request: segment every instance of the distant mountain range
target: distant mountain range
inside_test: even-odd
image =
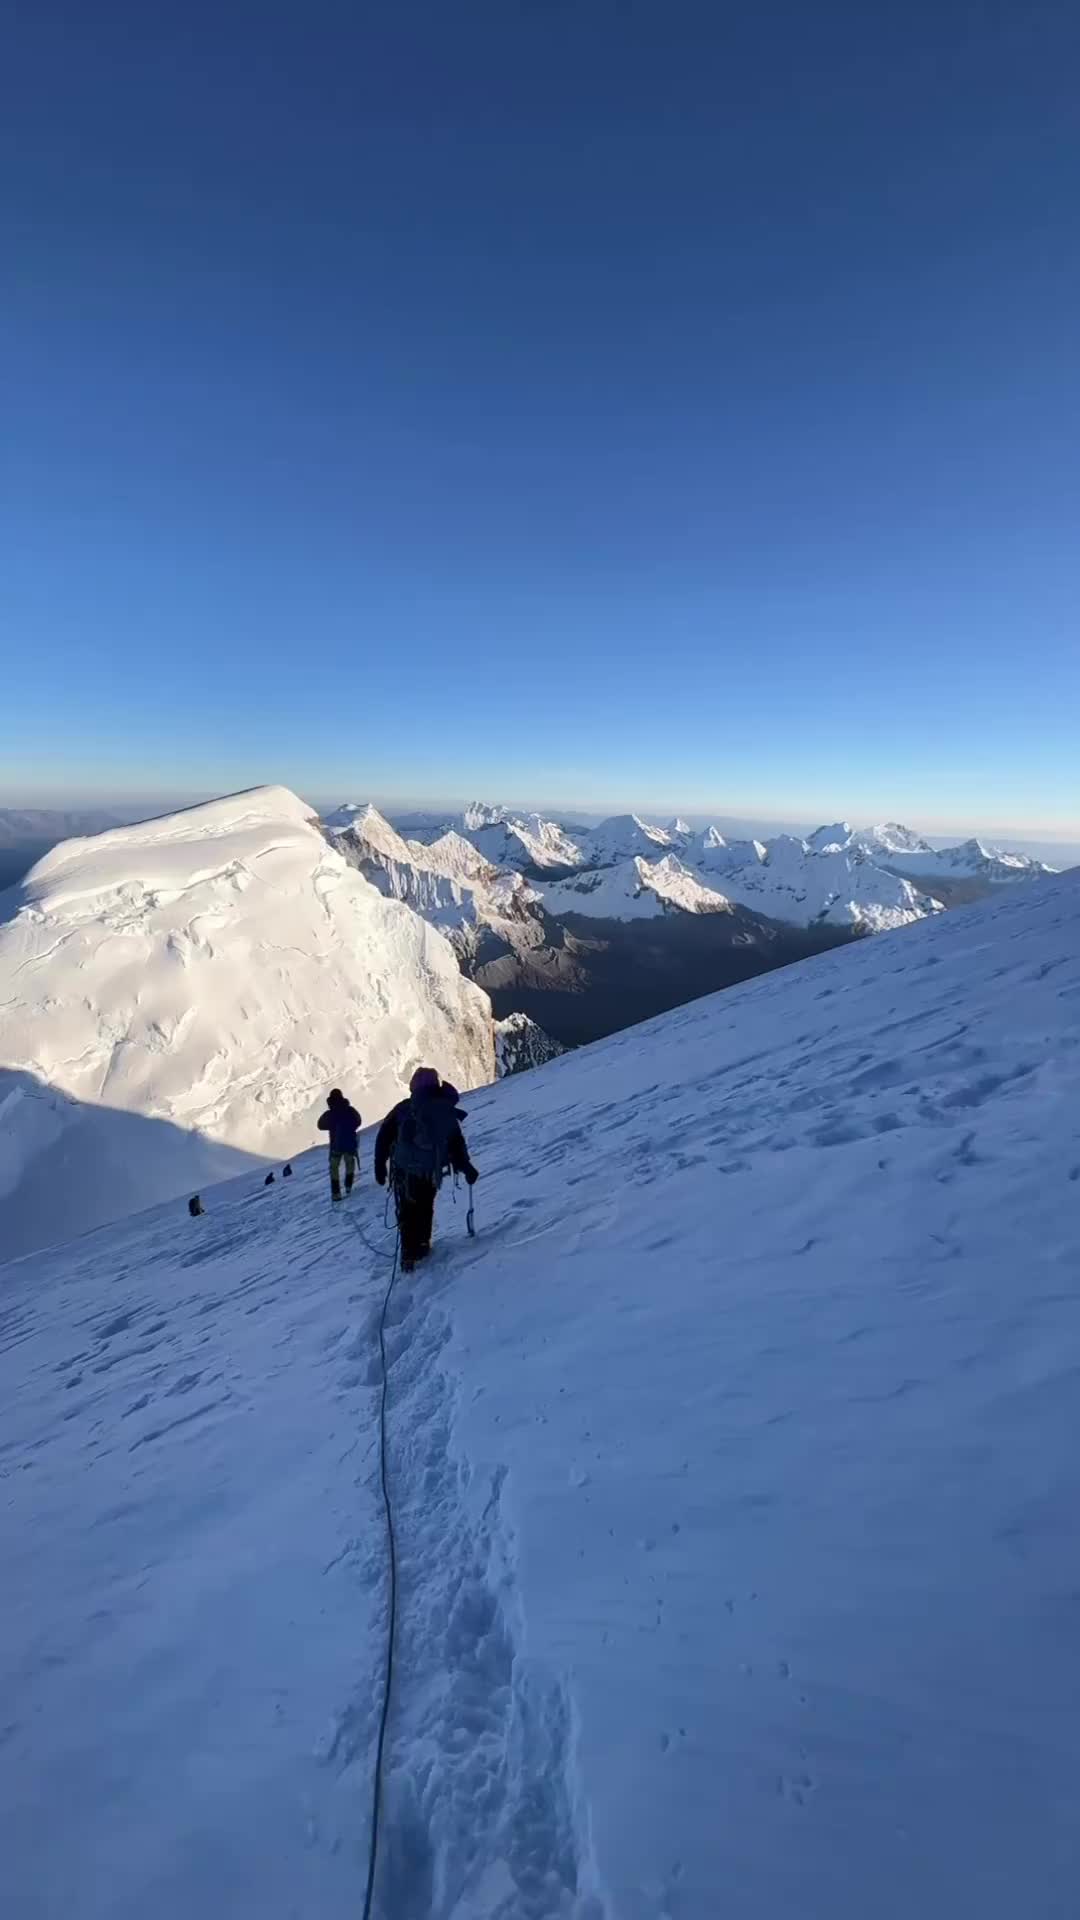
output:
[[[541,816],[476,802],[452,819],[417,826],[406,840],[371,806],[345,805],[323,823],[334,833],[357,829],[377,857],[382,852],[417,874],[429,868],[467,883],[487,895],[494,876],[518,875],[532,883],[538,903],[551,914],[634,920],[669,913],[717,913],[739,906],[789,926],[829,925],[859,931],[879,931],[910,923],[955,903],[961,888],[965,898],[1053,870],[1026,855],[990,848],[975,839],[940,851],[897,822],[858,831],[845,822],[824,826],[803,839],[786,833],[764,840],[729,840],[713,826],[694,833],[681,819],[660,826],[633,814],[618,815],[584,831]],[[402,875],[398,897],[409,897],[430,884]],[[484,865],[470,869],[468,847]],[[528,895],[518,895],[519,908],[528,904]]]
[[[455,817],[403,815],[393,824],[371,804],[346,803],[324,818],[324,829],[339,852],[385,894],[411,906],[450,937],[464,972],[489,992],[497,1017],[526,1012],[544,1033],[567,1045],[593,1038],[699,994],[857,936],[900,927],[1048,869],[1025,856],[988,849],[973,841],[938,854],[915,833],[894,823],[858,832],[845,822],[824,826],[805,839],[784,833],[765,840],[729,840],[714,826],[696,832],[678,818],[662,825],[628,813],[587,828],[476,801]]]

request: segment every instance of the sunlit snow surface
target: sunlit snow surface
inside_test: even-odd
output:
[[[381,894],[329,847],[305,804],[283,788],[265,788],[56,847],[29,873],[13,915],[0,923],[0,1256],[57,1239],[237,1170],[237,1155],[286,1155],[310,1143],[329,1087],[340,1080],[368,1117],[385,1107],[414,1066],[430,1061],[462,1086],[488,1080],[495,1074],[489,1003],[461,974],[450,945],[420,917]]]
[[[432,1265],[398,1287],[390,1310],[389,1458],[401,1553],[401,1609],[378,1910],[383,1920],[870,1920],[1065,1920],[1080,1908],[1077,1699],[1080,1695],[1080,885],[1053,879],[735,988],[468,1099],[467,1135],[481,1169],[475,1242],[446,1190]],[[211,1193],[201,1221],[176,1205],[3,1270],[0,1812],[5,1911],[29,1920],[188,1920],[193,1913],[354,1920],[362,1900],[384,1620],[385,1552],[376,1476],[376,1316],[390,1268],[380,1197],[370,1183],[332,1213],[321,1155],[267,1191],[251,1176]]]

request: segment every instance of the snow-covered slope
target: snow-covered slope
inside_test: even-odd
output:
[[[591,867],[603,867],[624,863],[636,857],[652,860],[662,857],[682,843],[675,830],[650,824],[633,814],[609,817],[583,837],[581,852],[584,863]]]
[[[884,822],[875,827],[856,832],[846,823],[836,831],[844,836],[838,843],[846,845],[854,841],[872,857],[885,858],[910,854],[933,854],[934,850],[930,844],[913,830],[898,822]]]
[[[1072,1789],[1080,1667],[1076,1381],[1080,1368],[1080,882],[1043,882],[734,989],[470,1097],[469,1142],[481,1169],[475,1242],[444,1192],[432,1265],[394,1290],[388,1316],[388,1450],[401,1579],[376,1913],[379,1920],[784,1920],[1063,1919],[1076,1908],[1080,1839]],[[392,1266],[381,1195],[367,1185],[332,1214],[321,1154],[265,1193],[253,1177],[211,1194],[202,1221],[173,1206],[4,1271],[0,1403],[6,1529],[0,1600],[0,1845],[6,1903],[21,1920],[189,1920],[193,1913],[353,1920],[362,1903],[385,1637],[385,1544],[378,1487],[378,1315]]]
[[[354,809],[351,825],[332,832],[332,845],[381,892],[404,903],[452,939],[460,961],[474,953],[480,932],[486,929],[508,944],[534,945],[543,939],[534,911],[539,898],[518,870],[493,868],[469,841],[451,830],[429,844],[403,839],[376,808]]]
[[[563,1045],[527,1015],[517,1012],[495,1022],[495,1041],[497,1068],[500,1077],[538,1067],[563,1054],[566,1050]]]
[[[920,879],[969,880],[980,882],[988,888],[1051,873],[1054,869],[1025,854],[987,847],[974,838],[955,846],[937,850],[910,829],[895,821],[855,834],[849,833],[850,843],[862,849],[869,858],[884,866]]]
[[[673,854],[652,862],[634,856],[616,865],[591,868],[560,881],[537,884],[546,910],[556,916],[575,913],[620,920],[651,918],[672,909],[690,913],[729,911],[730,902],[720,892],[701,883]]]
[[[233,1171],[232,1149],[277,1157],[308,1144],[328,1085],[341,1081],[362,1106],[385,1107],[416,1064],[430,1059],[464,1086],[494,1077],[493,1043],[487,998],[462,979],[450,946],[410,911],[382,897],[330,849],[304,803],[282,788],[264,788],[55,848],[27,876],[16,914],[0,927],[0,1248],[11,1250],[70,1235],[126,1210],[182,1191],[199,1168],[203,1180]],[[116,1112],[158,1123],[113,1151]],[[177,1152],[173,1127],[198,1136],[198,1153]]]
[[[436,870],[458,879],[490,878],[496,869],[466,838],[455,830],[449,830],[428,843],[408,842],[415,860],[423,859]]]
[[[462,816],[461,831],[476,849],[495,866],[523,869],[554,870],[572,868],[582,864],[582,854],[576,842],[558,824],[537,813],[516,814],[474,803]]]
[[[805,844],[812,852],[824,852],[846,847],[851,843],[853,830],[847,822],[842,822],[822,826],[816,829],[807,836]]]
[[[749,841],[727,842],[712,828],[693,842],[684,857],[708,883],[719,887],[731,901],[774,919],[805,925],[821,922],[878,932],[905,925],[940,910],[937,902],[918,891],[908,880],[880,868],[858,848],[838,843],[835,828],[819,829],[818,845],[784,834],[765,842]]]

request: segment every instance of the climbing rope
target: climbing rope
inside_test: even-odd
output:
[[[381,1382],[379,1417],[380,1479],[388,1546],[389,1579],[387,1631],[382,1703],[374,1766],[368,1872],[362,1920],[371,1920],[380,1833],[384,1752],[392,1694],[397,1617],[397,1552],[393,1513],[389,1489],[386,1422],[388,1375],[385,1338],[387,1314],[399,1267],[400,1237],[396,1235],[392,1270],[383,1300],[379,1323]],[[370,1246],[357,1221],[349,1221],[365,1245]]]
[[[393,1263],[379,1318],[379,1340],[381,1375],[379,1423],[380,1480],[388,1547],[389,1580],[388,1619],[382,1701],[374,1767],[368,1872],[362,1920],[371,1920],[380,1832],[385,1744],[392,1696],[397,1619],[397,1549],[388,1473],[386,1414],[388,1391],[388,1373],[385,1338],[387,1313],[399,1269],[400,1245],[400,1225],[395,1222]],[[374,1247],[355,1218],[347,1215],[351,1226],[366,1248],[378,1258],[388,1250]],[[470,1234],[475,1233],[472,1194],[470,1188],[466,1228]],[[391,1194],[388,1188],[383,1225],[388,1225]]]

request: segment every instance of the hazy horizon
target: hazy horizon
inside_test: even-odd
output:
[[[768,837],[785,831],[803,836],[820,826],[844,819],[860,829],[893,819],[925,836],[932,844],[946,844],[976,838],[1055,863],[1054,856],[1065,865],[1080,864],[1080,821],[1060,831],[991,822],[969,818],[950,821],[897,809],[875,815],[844,807],[813,811],[781,811],[726,805],[705,808],[668,802],[647,804],[631,799],[600,809],[593,805],[514,799],[470,789],[458,795],[404,793],[396,796],[367,789],[355,782],[339,791],[312,793],[293,787],[321,816],[346,803],[372,802],[383,813],[400,816],[411,813],[456,814],[474,800],[588,825],[625,813],[635,813],[648,820],[665,823],[678,816],[695,829],[714,824],[726,834]],[[127,815],[130,821],[199,804],[223,794],[245,790],[243,786],[225,786],[215,791],[130,796],[115,792],[92,793],[88,796],[42,799],[0,797],[0,812],[114,813]],[[293,785],[287,780],[248,783],[244,786],[270,784]]]

